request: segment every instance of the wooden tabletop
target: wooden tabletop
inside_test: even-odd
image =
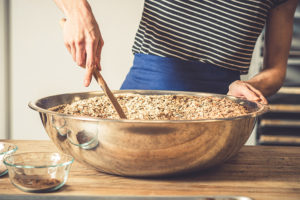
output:
[[[74,199],[83,199],[88,196],[95,199],[107,196],[124,196],[129,197],[133,196],[158,197],[169,197],[184,196],[192,197],[197,196],[223,196],[227,195],[238,196],[245,196],[257,200],[300,200],[300,147],[255,146],[244,146],[238,154],[238,155],[221,165],[211,169],[182,177],[153,179],[146,179],[128,178],[104,174],[88,168],[75,161],[72,166],[68,181],[65,186],[56,192],[39,194],[22,192],[16,188],[10,183],[8,175],[0,177],[0,199],[14,199],[17,197],[36,199],[43,197],[52,197],[65,199],[68,196],[74,196]],[[13,143],[19,147],[18,152],[39,151],[57,151],[55,147],[50,141],[18,140],[0,140]]]

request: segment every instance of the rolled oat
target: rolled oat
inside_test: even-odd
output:
[[[118,94],[116,97],[128,119],[137,120],[192,120],[205,119],[228,118],[244,115],[249,113],[246,107],[228,98],[216,97],[180,96],[182,95],[149,95],[127,94]],[[105,95],[76,101],[70,104],[59,105],[50,109],[50,110],[72,115],[96,117],[106,119],[116,119],[120,118]]]

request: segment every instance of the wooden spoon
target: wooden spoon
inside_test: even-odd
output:
[[[114,108],[117,112],[120,118],[123,119],[127,119],[127,118],[124,112],[121,107],[116,98],[111,91],[107,85],[105,81],[102,76],[98,70],[94,70],[94,71],[93,75],[96,80],[103,90],[104,92],[111,102]]]

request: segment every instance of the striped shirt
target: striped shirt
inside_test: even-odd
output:
[[[283,1],[277,0],[145,0],[144,8],[142,18],[137,32],[135,37],[135,41],[132,49],[134,53],[150,54],[165,57],[172,57],[190,61],[197,61],[214,65],[232,70],[238,71],[242,74],[247,74],[255,44],[264,26],[268,16],[269,11]]]

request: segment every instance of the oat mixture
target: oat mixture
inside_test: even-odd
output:
[[[213,97],[180,96],[178,95],[150,95],[126,94],[118,94],[120,95],[115,95],[118,101],[125,113],[128,119],[151,120],[186,120],[209,119],[233,117],[244,115],[249,112],[246,107],[227,98]],[[107,119],[119,119],[119,116],[112,106],[109,100],[106,96],[99,96],[81,100],[68,104],[61,105],[51,108],[50,110],[62,113],[81,116],[86,116],[97,117]]]

